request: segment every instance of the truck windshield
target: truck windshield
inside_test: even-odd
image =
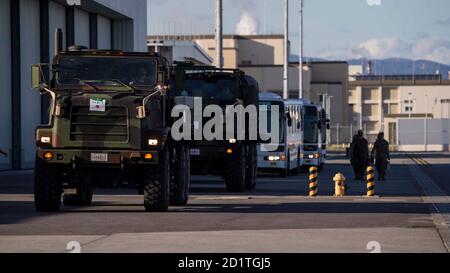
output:
[[[307,144],[317,144],[318,142],[318,112],[316,107],[312,106],[306,106],[304,109],[304,143]]]
[[[124,57],[119,57],[113,56],[109,57],[87,56],[63,56],[59,62],[57,78],[58,85],[83,85],[87,82],[91,85],[96,85],[96,88],[101,89],[99,86],[111,86],[124,88],[124,85],[135,86],[144,89],[150,89],[155,86],[156,81],[157,67],[156,61],[150,58]]]
[[[185,80],[183,87],[178,90],[176,95],[181,96],[186,96],[201,97],[206,100],[217,101],[234,101],[238,97],[237,90],[237,86],[236,79],[232,78],[221,78],[210,80],[201,77],[199,78],[190,78]]]
[[[287,125],[283,118],[284,114],[284,107],[283,103],[279,102],[267,101],[260,101],[260,114],[262,115],[266,115],[267,117],[267,130],[269,133],[272,132],[272,126],[274,126],[274,124],[272,124],[272,113],[271,111],[274,105],[278,106],[279,111],[278,116],[279,114],[279,120],[277,125],[279,126],[279,137],[280,143],[276,143],[279,144],[284,144],[285,140],[284,136],[285,128]]]

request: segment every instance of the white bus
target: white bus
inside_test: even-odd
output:
[[[329,122],[326,117],[326,112],[322,107],[307,100],[301,100],[303,119],[303,127],[301,151],[301,164],[303,169],[308,169],[313,166],[321,170],[326,163],[327,147],[327,129],[329,129]]]
[[[278,95],[271,93],[260,93],[260,106],[261,110],[266,112],[268,124],[268,131],[270,132],[272,126],[270,112],[274,105],[278,106],[280,113],[279,129],[280,135],[280,143],[260,144],[258,148],[258,171],[276,173],[283,177],[297,173],[301,165],[301,157],[302,117],[302,108],[300,100],[284,100]],[[260,115],[264,115],[263,111]]]

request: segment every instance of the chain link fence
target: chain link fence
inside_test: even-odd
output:
[[[330,127],[328,141],[329,139],[328,144],[339,146],[343,146],[347,145],[352,142],[352,140],[353,136],[357,133],[358,129],[353,126],[343,125],[337,124],[335,125]]]

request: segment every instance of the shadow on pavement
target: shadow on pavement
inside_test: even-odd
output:
[[[111,217],[111,214],[141,213],[149,216],[156,215],[164,215],[164,217],[169,217],[173,214],[183,214],[188,216],[193,213],[216,213],[259,214],[337,214],[384,214],[388,215],[403,214],[430,214],[426,203],[398,202],[352,202],[348,201],[336,202],[303,202],[295,203],[291,202],[258,204],[241,202],[232,204],[226,204],[213,200],[215,203],[196,204],[192,204],[185,207],[171,207],[168,213],[145,213],[141,204],[122,204],[102,202],[94,203],[93,206],[81,208],[73,207],[70,208],[64,207],[60,213],[36,213],[32,202],[0,202],[0,225],[13,224],[34,218],[47,217],[60,217],[64,218],[71,214],[84,215],[88,216],[96,213],[100,217]],[[449,210],[440,213],[450,213],[450,204],[441,204]]]

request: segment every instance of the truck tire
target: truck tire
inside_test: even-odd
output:
[[[175,161],[174,165],[173,174],[170,185],[170,206],[186,206],[188,202],[191,178],[190,169],[190,152],[189,147],[186,143],[181,143],[176,147],[175,156]]]
[[[63,202],[64,206],[87,206],[91,205],[93,197],[93,187],[89,186],[81,186],[77,188],[77,194],[75,195],[63,195]]]
[[[147,167],[143,170],[143,180],[144,202],[144,207],[147,212],[164,212],[168,210],[169,204],[169,188],[171,175],[170,172],[170,155],[167,147],[159,153],[159,163],[157,166]]]
[[[225,173],[224,177],[225,177],[226,190],[229,192],[243,192],[245,189],[246,179],[245,173],[246,169],[245,158],[245,147],[241,145],[239,148],[235,149],[232,156],[226,160]]]
[[[246,171],[245,169],[246,178],[246,182],[245,186],[246,190],[252,190],[256,188],[257,165],[257,149],[255,144],[251,144],[247,146]]]
[[[62,184],[60,180],[61,175],[58,169],[53,166],[46,164],[40,163],[38,158],[36,160],[35,170],[34,191],[34,198],[36,211],[41,212],[56,212],[60,210],[61,203],[62,189]]]

